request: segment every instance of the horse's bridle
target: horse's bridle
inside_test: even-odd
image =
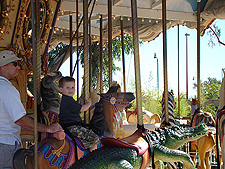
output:
[[[113,107],[115,111],[116,112],[120,111],[119,110],[118,106],[124,106],[125,107],[129,105],[131,103],[127,101],[123,101],[117,100],[116,99],[113,95],[112,93],[107,93],[109,97],[102,97],[102,100],[106,102],[111,104]]]

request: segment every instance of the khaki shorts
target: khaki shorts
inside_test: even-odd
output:
[[[98,135],[94,133],[91,129],[88,129],[79,125],[75,125],[68,127],[68,129],[74,137],[78,137],[80,139],[83,144],[83,145],[86,149],[92,147],[97,144],[101,142],[100,141]]]
[[[15,142],[15,145],[11,145],[0,143],[0,169],[13,169],[13,156],[16,151],[21,148],[21,144],[17,142]]]

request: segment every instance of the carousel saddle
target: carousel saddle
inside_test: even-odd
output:
[[[149,147],[148,143],[145,140],[142,136],[142,131],[140,130],[136,130],[133,134],[125,138],[121,139],[121,140],[110,137],[106,137],[101,139],[101,143],[105,146],[119,146],[133,148],[137,150],[139,156],[145,154]]]

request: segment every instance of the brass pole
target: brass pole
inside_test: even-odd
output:
[[[142,100],[141,85],[140,65],[139,54],[139,47],[138,32],[138,28],[137,11],[137,1],[135,0],[131,0],[131,4],[132,20],[132,27],[133,39],[134,53],[134,57],[135,75],[135,79],[136,97],[137,110],[138,118],[138,124],[142,126],[143,124],[142,104]]]
[[[112,83],[112,0],[108,0],[108,60],[109,64],[108,62],[109,66],[109,87],[111,87]]]
[[[201,91],[200,76],[200,4],[201,0],[197,0],[197,96],[198,102],[197,107],[200,108],[200,99],[201,93],[200,89]]]
[[[39,0],[35,0],[35,2],[32,0],[31,0],[32,22],[32,45],[33,69],[34,89],[34,144],[34,168],[37,169],[38,167],[38,147],[37,145],[38,141],[37,122],[37,107],[39,103],[40,105],[41,99],[40,92],[41,86],[40,88],[41,66],[41,58],[40,51],[41,47],[40,40],[40,9]]]
[[[124,40],[123,25],[123,19],[122,15],[120,20],[121,30],[121,37],[122,51],[122,59],[123,73],[123,80],[124,88],[124,92],[126,92],[126,84],[125,69],[125,62],[124,47]]]
[[[73,66],[73,60],[72,53],[73,55],[72,50],[72,40],[73,42],[72,35],[72,15],[70,12],[69,17],[69,21],[70,31],[69,29],[70,33],[70,43],[71,41],[70,46],[70,75],[72,78]]]
[[[91,46],[92,42],[91,35],[91,15],[88,21],[89,31],[88,29],[89,33],[89,38],[87,39],[89,39],[88,43],[89,41],[89,90],[90,92],[91,90],[92,84],[92,66],[91,62],[92,58]],[[90,108],[88,112],[89,112],[89,122],[90,120]],[[90,93],[90,96],[88,97],[91,97],[91,91]]]
[[[84,53],[84,95],[85,99],[88,99],[89,97],[89,64],[88,51],[89,53],[88,44],[88,5],[87,1],[83,1],[83,33],[84,49],[83,55]],[[89,124],[89,115],[88,111],[85,111],[84,114],[84,118],[85,124]]]
[[[100,15],[100,93],[103,93],[103,82],[102,78],[103,74],[103,62],[102,64],[103,58],[103,52],[102,54],[103,50],[103,39],[102,30],[103,32],[102,24],[103,20],[102,19],[102,15]]]
[[[76,38],[77,48],[77,101],[79,97],[79,26],[78,21],[79,23],[78,7],[78,1],[80,0],[76,0],[76,30],[77,28],[76,34],[77,40]]]
[[[179,82],[180,78],[179,79],[180,75],[180,71],[179,73],[180,68],[179,70],[180,62],[180,57],[179,53],[180,49],[179,51],[180,47],[179,49],[179,43],[180,39],[179,36],[180,38],[179,33],[179,23],[177,26],[177,43],[178,47],[177,45],[178,52],[177,50],[178,54],[178,115],[180,120],[180,80]]]
[[[167,36],[166,32],[167,34],[166,12],[166,0],[162,0],[162,18],[163,34],[163,63],[164,79],[164,97],[165,103],[164,101],[165,105],[164,103],[165,107],[164,106],[165,115],[165,122],[168,123],[169,123],[168,105],[168,83],[167,76],[168,78],[167,73]]]

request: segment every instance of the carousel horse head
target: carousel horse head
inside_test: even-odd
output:
[[[90,125],[93,131],[100,136],[105,136],[114,134],[112,135],[115,137],[117,137],[123,133],[123,122],[121,113],[125,107],[129,106],[131,101],[135,99],[133,93],[127,92],[117,92],[120,87],[119,85],[115,86],[111,86],[107,93],[100,94],[101,98],[99,102],[95,104],[95,109],[94,114],[91,120]]]
[[[42,111],[46,111],[50,110],[51,111],[59,114],[60,102],[59,89],[58,85],[59,81],[62,77],[62,76],[61,72],[57,71],[54,72],[46,74],[44,78],[42,79],[41,86],[41,93],[44,110]]]

